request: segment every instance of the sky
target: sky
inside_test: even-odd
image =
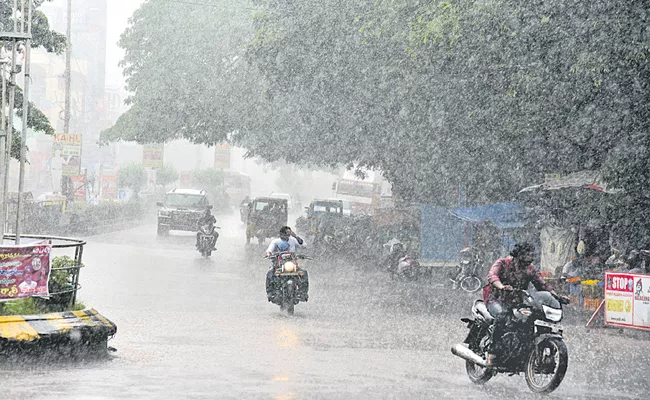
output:
[[[131,14],[145,1],[141,0],[108,0],[107,11],[108,18],[107,31],[107,54],[106,77],[107,85],[119,84],[123,84],[122,70],[118,65],[119,60],[121,60],[123,55],[123,50],[118,47],[117,43],[122,32],[126,29]],[[83,1],[81,0],[72,0],[75,1]]]

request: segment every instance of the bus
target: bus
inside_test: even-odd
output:
[[[246,174],[230,170],[224,170],[224,184],[225,190],[229,197],[232,205],[238,206],[246,196],[250,198],[251,192],[251,178]]]
[[[390,192],[389,188],[379,172],[373,171],[364,171],[365,178],[361,179],[354,174],[354,171],[346,171],[343,176],[333,184],[334,198],[345,201],[349,206],[351,214],[356,215],[362,214],[373,215],[373,210],[379,208],[381,199],[385,192]]]

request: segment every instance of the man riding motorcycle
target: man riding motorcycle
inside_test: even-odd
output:
[[[201,234],[201,228],[206,225],[215,225],[217,221],[213,214],[211,214],[210,208],[207,208],[204,214],[197,222],[197,227],[198,229],[196,243],[196,248],[199,248],[199,243]],[[219,235],[214,229],[212,235],[213,236],[212,243],[212,251],[216,250],[215,246]]]
[[[272,240],[266,251],[266,256],[270,258],[273,254],[286,251],[296,252],[297,247],[306,247],[305,241],[294,233],[291,228],[287,226],[283,226],[280,230],[280,238]],[[276,293],[275,284],[276,277],[274,273],[275,263],[273,259],[273,263],[266,276],[266,289],[268,301],[272,301]],[[299,269],[304,273],[300,278],[298,297],[302,301],[308,301],[308,291],[309,287],[308,274],[306,270],[302,268]]]
[[[512,312],[514,298],[513,289],[527,290],[531,282],[538,291],[548,291],[558,298],[557,294],[541,275],[540,271],[532,264],[534,257],[534,247],[528,243],[520,243],[515,245],[510,257],[498,259],[491,267],[488,276],[489,285],[484,288],[484,294],[489,312],[495,319],[491,350],[487,360],[487,366],[494,367],[498,362],[498,356],[502,353],[501,338],[505,333],[508,317]]]

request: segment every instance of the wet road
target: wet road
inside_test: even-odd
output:
[[[194,234],[180,233],[159,240],[152,225],[90,238],[83,257],[87,267],[82,271],[80,299],[96,309],[118,324],[118,335],[109,343],[119,350],[108,362],[63,363],[52,366],[1,366],[0,374],[6,399],[76,398],[165,399],[205,398],[318,399],[532,398],[522,377],[496,377],[482,388],[471,384],[465,374],[463,361],[449,354],[450,345],[462,340],[466,330],[457,318],[468,313],[472,296],[424,284],[393,283],[383,274],[351,267],[343,262],[313,261],[308,265],[311,283],[310,302],[298,304],[294,318],[281,315],[279,308],[265,301],[264,276],[269,261],[261,260],[264,249],[256,245],[245,246],[243,225],[232,218],[225,218],[217,253],[205,261],[194,249]],[[647,340],[569,327],[566,333],[570,362],[566,380],[550,398],[611,399],[647,398],[650,388],[647,373],[650,360]]]

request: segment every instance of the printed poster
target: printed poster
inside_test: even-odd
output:
[[[49,297],[48,287],[51,265],[51,244],[41,244],[21,246],[0,246],[0,301],[24,298],[34,296]]]
[[[152,143],[154,144],[143,144],[143,166],[146,168],[157,169],[161,169],[163,166],[164,144]]]
[[[231,161],[231,146],[228,144],[218,144],[215,146],[215,150],[214,169],[230,169]]]
[[[53,153],[51,163],[51,170],[57,176],[59,172],[63,176],[78,176],[80,173],[81,160],[82,142],[82,134],[58,134],[54,136],[53,148]]]
[[[635,327],[650,329],[650,276],[646,275],[634,275],[634,301],[633,306],[634,314],[633,319]]]
[[[630,274],[605,272],[605,323],[614,325],[633,326],[634,279],[633,276]]]

